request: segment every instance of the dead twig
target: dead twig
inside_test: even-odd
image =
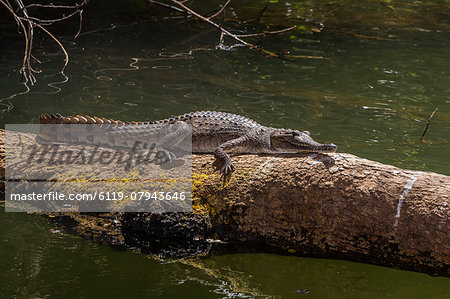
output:
[[[228,0],[222,7],[220,10],[211,16],[210,16],[206,19],[212,19],[222,13],[222,12],[227,6],[230,2],[232,0]]]
[[[80,10],[79,15],[79,28],[75,36],[74,35],[74,39],[78,39],[76,38],[80,35],[82,28],[83,14],[83,10]]]
[[[154,0],[147,0],[147,3],[152,4],[153,4],[170,9],[174,10],[178,12],[186,13],[187,12],[175,6],[170,5],[165,3]]]
[[[266,10],[269,4],[269,0],[267,0],[264,7],[263,8],[260,12],[258,16],[255,21],[256,23],[260,23],[260,20],[262,16]]]
[[[420,138],[420,142],[423,143],[425,142],[423,140],[426,133],[429,127],[431,120],[436,112],[437,112],[438,108],[435,108],[435,109],[431,114],[428,120],[424,131],[421,137]]]
[[[287,55],[283,53],[279,54],[269,51],[243,39],[244,38],[272,34],[280,33],[292,30],[296,28],[296,26],[294,26],[280,30],[270,32],[251,34],[240,35],[238,34],[234,34],[228,30],[223,27],[222,23],[219,24],[213,21],[212,19],[222,13],[229,4],[231,0],[227,1],[218,12],[208,17],[204,16],[188,7],[183,3],[186,1],[170,0],[173,4],[177,5],[175,11],[181,11],[186,14],[191,15],[212,26],[219,30],[221,33],[219,40],[218,48],[228,48],[223,45],[225,35],[235,40],[241,44],[261,52],[265,54],[269,57],[273,57],[282,59],[297,58],[328,59],[320,56]],[[164,4],[162,6],[173,9],[173,5],[168,4],[153,0],[146,0],[147,2],[159,5]]]
[[[339,30],[334,30],[334,32],[337,32],[345,34],[352,35],[358,38],[363,39],[374,39],[379,40],[390,41],[393,39],[379,37],[377,36],[369,36],[356,33],[347,31]]]
[[[69,56],[67,52],[60,41],[52,34],[42,26],[39,24],[34,24],[50,36],[59,46],[63,52],[65,56],[65,62],[60,72],[63,73],[69,61]]]
[[[26,9],[35,7],[46,8],[68,9],[76,9],[81,7],[85,5],[88,1],[89,0],[86,0],[81,3],[80,4],[76,3],[73,5],[63,5],[45,4],[41,4],[33,3],[28,5],[24,7]]]
[[[76,3],[73,5],[65,5],[43,4],[34,3],[25,6],[22,0],[0,0],[0,4],[6,8],[13,17],[21,31],[24,34],[25,46],[23,61],[22,66],[19,72],[23,76],[24,80],[23,84],[27,86],[28,82],[33,86],[36,82],[35,74],[41,72],[41,70],[35,69],[32,64],[31,59],[37,63],[41,63],[32,53],[35,27],[40,29],[57,43],[59,47],[65,55],[64,64],[60,71],[62,73],[70,60],[67,52],[62,43],[47,29],[43,26],[48,26],[68,19],[75,15],[79,15],[79,20],[80,24],[77,32],[74,38],[78,37],[81,31],[82,25],[82,15],[83,11],[82,7],[87,4],[88,0],[84,0],[80,3]],[[52,19],[42,19],[31,15],[28,11],[29,8],[36,8],[57,9],[63,9],[74,10],[68,14],[64,14],[60,17]]]
[[[228,36],[245,45],[249,47],[260,51],[272,57],[280,58],[278,57],[281,57],[277,54],[256,46],[256,45],[247,42],[241,38],[227,30],[220,25],[203,16],[189,8],[182,3],[176,0],[171,0],[180,7],[194,16],[216,28],[220,30],[224,35]]]
[[[80,10],[77,10],[73,12],[66,16],[64,16],[60,18],[54,19],[42,19],[29,16],[26,17],[30,20],[31,20],[35,21],[43,25],[48,25],[53,23],[62,21],[70,18],[75,15],[80,13]]]
[[[288,31],[292,30],[298,27],[294,26],[292,26],[284,29],[273,31],[265,32],[250,34],[235,35],[237,36],[240,37],[249,37],[262,36],[266,35],[282,33]]]

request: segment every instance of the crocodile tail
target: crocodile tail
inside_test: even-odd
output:
[[[65,117],[60,114],[55,114],[42,114],[39,119],[41,124],[124,124],[124,122],[117,120],[102,118],[86,116],[79,115],[75,116],[69,116]]]
[[[87,115],[63,116],[60,114],[55,114],[42,114],[39,119],[42,125],[39,129],[40,132],[38,138],[41,142],[50,143],[76,143],[93,144],[113,146],[127,146],[127,141],[123,138],[117,138],[109,134],[110,130],[119,127],[122,125],[135,125],[152,124],[152,122],[123,122],[119,120],[108,119],[106,118],[92,117]],[[81,126],[70,126],[78,124]],[[57,126],[47,126],[55,124]]]
[[[76,116],[63,116],[60,114],[55,114],[42,114],[39,119],[41,125],[39,130],[40,132],[38,138],[41,142],[48,142],[52,143],[56,142],[71,143],[104,144],[108,144],[114,142],[110,140],[106,140],[105,134],[110,126],[111,125],[119,125],[124,124],[124,122],[110,119],[78,115]],[[77,124],[85,126],[69,126],[72,124],[77,125]],[[94,127],[89,125],[100,125]],[[47,126],[55,124],[57,126]]]

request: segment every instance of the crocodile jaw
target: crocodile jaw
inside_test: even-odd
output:
[[[309,136],[308,132],[300,132],[296,131],[294,135],[277,135],[271,137],[271,146],[276,152],[283,153],[293,153],[312,152],[316,152],[331,153],[336,151],[338,147],[332,143],[326,144],[322,144],[315,141]]]

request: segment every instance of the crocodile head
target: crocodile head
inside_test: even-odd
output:
[[[312,139],[308,131],[304,131],[280,129],[272,133],[270,137],[271,145],[272,149],[277,152],[284,153],[314,152],[334,152],[337,150],[337,146],[332,143],[326,144],[322,144],[317,142]]]

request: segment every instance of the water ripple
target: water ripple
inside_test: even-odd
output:
[[[163,87],[167,89],[178,90],[183,90],[192,88],[196,87],[192,84],[163,84]]]
[[[276,95],[272,93],[256,92],[245,92],[237,94],[238,97],[245,98],[255,99],[262,98],[266,98],[275,96]]]

